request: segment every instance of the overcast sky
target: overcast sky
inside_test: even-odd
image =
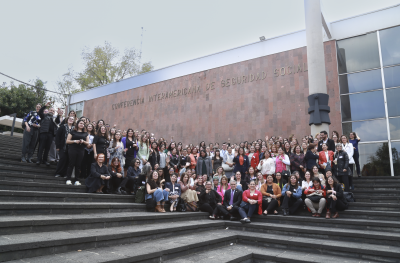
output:
[[[271,0],[161,0],[157,1],[111,0],[67,0],[63,1],[47,0],[0,0],[0,26],[1,30],[0,59],[0,71],[23,81],[28,81],[38,77],[47,82],[47,88],[55,90],[57,81],[71,67],[78,72],[83,66],[81,55],[82,49],[86,47],[92,48],[107,41],[120,50],[131,47],[140,48],[141,34],[141,26],[145,29],[142,49],[143,57],[142,61],[151,61],[157,69],[199,57],[258,41],[260,36],[272,37],[300,30],[305,28],[303,0],[287,0],[283,1]],[[321,0],[327,21],[333,21],[382,8],[400,3],[400,0]],[[8,78],[0,76],[0,83],[9,82]]]

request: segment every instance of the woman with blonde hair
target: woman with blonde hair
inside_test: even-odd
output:
[[[181,186],[181,197],[185,202],[189,203],[198,202],[199,200],[196,191],[195,192],[196,185],[190,185],[189,177],[186,173],[182,173],[179,183]]]

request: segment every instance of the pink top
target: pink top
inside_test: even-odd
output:
[[[229,189],[230,189],[230,184],[228,184],[228,186],[226,190],[224,190],[223,189],[221,185],[218,186],[217,189],[218,194],[222,197],[222,203],[224,199],[224,195],[225,191]]]

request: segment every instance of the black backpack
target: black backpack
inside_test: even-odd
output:
[[[145,186],[139,186],[137,190],[135,196],[135,203],[144,203],[145,199]]]
[[[343,193],[345,198],[347,202],[356,202],[356,201],[352,192],[345,192]]]

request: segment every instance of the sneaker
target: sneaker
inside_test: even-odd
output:
[[[67,180],[66,183],[66,185],[72,185],[71,181],[69,180]]]
[[[24,156],[21,158],[21,162],[26,163],[27,161],[25,157]]]
[[[74,185],[77,186],[81,185],[82,184],[78,181],[76,181]]]

